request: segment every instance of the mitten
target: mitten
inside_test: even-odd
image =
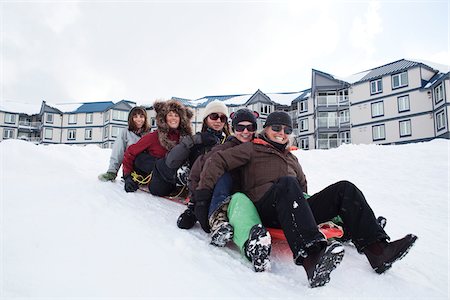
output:
[[[112,172],[105,172],[107,173],[103,173],[98,176],[98,179],[105,182],[107,181],[111,181],[115,180],[115,179],[117,175],[116,173]]]
[[[195,224],[197,220],[194,214],[193,207],[188,205],[188,208],[179,216],[177,220],[177,224],[178,228],[183,229],[188,229],[192,228]]]
[[[200,133],[202,141],[202,144],[207,145],[215,145],[217,143],[217,139],[215,135],[209,132],[204,132]]]
[[[201,189],[203,190],[196,190],[194,193],[195,202],[194,211],[195,215],[201,226],[204,231],[208,233],[210,232],[210,228],[208,218],[208,213],[211,199],[212,195],[212,191],[205,189]]]
[[[130,174],[126,174],[128,175],[124,175],[124,178],[123,176],[125,183],[124,188],[126,192],[136,192],[134,191],[138,190],[138,183],[134,181],[133,180]]]

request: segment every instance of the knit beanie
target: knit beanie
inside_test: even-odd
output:
[[[292,128],[293,127],[292,120],[288,113],[284,111],[276,111],[269,114],[263,127],[265,128],[265,127],[273,125],[283,125],[288,126]]]
[[[250,122],[254,125],[255,129],[257,126],[256,119],[259,114],[257,112],[253,112],[250,110],[246,108],[242,108],[231,114],[230,117],[232,120],[232,124],[233,130],[237,124],[241,122],[246,121]]]
[[[218,100],[214,100],[206,105],[203,115],[203,119],[204,119],[212,113],[221,113],[228,117],[228,109],[224,103]]]

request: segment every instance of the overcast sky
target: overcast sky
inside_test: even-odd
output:
[[[449,36],[450,0],[402,1],[261,1],[62,1],[7,1],[1,0],[1,101],[39,103],[43,100],[54,103],[132,100],[141,104],[151,103],[156,99],[167,99],[173,96],[194,99],[209,95],[221,95],[254,93],[258,88],[266,93],[300,91],[311,87],[311,68],[340,76],[346,76],[404,58],[426,60],[450,65]]]

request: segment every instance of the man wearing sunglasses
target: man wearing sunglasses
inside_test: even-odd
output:
[[[200,204],[208,200],[201,195],[208,195],[220,177],[226,172],[238,169],[241,171],[241,189],[243,197],[232,197],[227,212],[230,224],[235,228],[233,240],[253,265],[255,271],[266,271],[270,266],[271,238],[265,227],[282,228],[293,255],[295,264],[303,266],[311,287],[324,286],[330,279],[330,273],[341,263],[344,253],[344,247],[336,240],[328,244],[325,238],[319,231],[317,225],[330,220],[338,215],[342,218],[344,230],[360,253],[364,253],[375,272],[381,274],[391,267],[394,262],[404,257],[417,239],[416,235],[408,234],[403,238],[393,242],[387,242],[390,238],[378,223],[372,210],[361,191],[349,181],[340,181],[305,199],[303,193],[307,193],[307,184],[305,176],[297,159],[287,148],[290,133],[292,133],[292,120],[286,112],[277,111],[270,114],[265,123],[263,132],[250,143],[244,143],[235,147],[215,153],[205,163],[195,195]],[[251,215],[242,213],[242,208],[245,204],[244,198],[250,199],[257,212]],[[237,226],[241,227],[238,235]]]

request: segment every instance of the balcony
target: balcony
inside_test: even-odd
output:
[[[342,126],[343,125],[349,125],[349,118],[347,117],[318,117],[317,120],[317,124],[318,128],[338,128]]]
[[[24,129],[35,130],[39,130],[40,127],[42,123],[40,122],[35,122],[23,121],[19,121],[19,128]]]
[[[339,106],[348,105],[348,100],[349,102],[348,96],[339,96],[333,95],[331,96],[318,96],[317,99],[317,103],[319,107]]]
[[[339,138],[332,138],[328,139],[317,139],[317,148],[320,149],[327,149],[336,148],[343,144],[351,144],[351,139],[347,138],[337,139]]]

